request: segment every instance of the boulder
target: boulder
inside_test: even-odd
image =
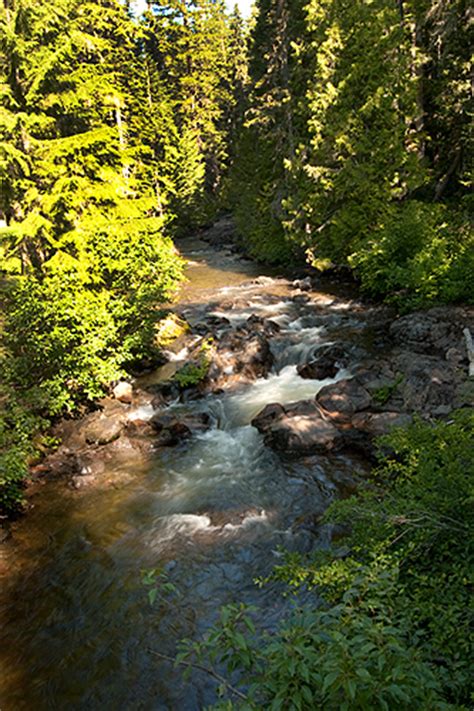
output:
[[[298,366],[297,370],[301,377],[320,380],[334,377],[340,368],[348,364],[350,357],[346,347],[339,343],[333,343],[317,348],[310,361],[305,364]]]
[[[439,355],[444,357],[450,348],[456,348],[465,353],[465,346],[463,342],[463,328],[473,326],[473,313],[467,309],[451,307],[439,307],[421,312],[416,312],[400,317],[390,325],[390,335],[396,344],[408,350],[423,354]]]
[[[324,356],[297,367],[297,371],[300,376],[305,379],[311,379],[322,380],[334,377],[339,369],[335,362],[331,357],[322,355]]]
[[[114,441],[121,436],[123,425],[121,421],[114,418],[111,418],[100,416],[90,423],[86,428],[84,433],[85,439],[88,444],[93,444],[104,445]]]
[[[334,420],[340,422],[348,422],[354,413],[368,408],[371,405],[372,399],[368,391],[355,379],[345,379],[323,387],[316,396],[316,400],[330,416]]]
[[[404,409],[409,412],[416,412],[437,415],[447,414],[453,409],[456,397],[456,387],[458,380],[455,370],[444,360],[429,355],[420,355],[408,352],[402,352],[396,356],[394,362],[397,370],[403,374],[403,379],[398,387],[400,393],[403,400]]]
[[[320,415],[287,415],[279,419],[264,432],[265,443],[272,448],[280,452],[296,456],[304,456],[310,454],[323,453],[339,449],[343,444],[343,434],[331,423],[327,421]]]
[[[292,284],[293,288],[298,289],[302,291],[308,291],[312,289],[312,283],[311,278],[308,276],[301,279],[297,279],[292,282]]]
[[[208,374],[208,380],[212,390],[228,382],[247,380],[252,381],[259,377],[267,377],[273,364],[273,358],[266,333],[252,330],[244,327],[227,332],[218,342]]]
[[[276,323],[268,319],[266,319],[255,314],[251,314],[246,321],[243,328],[250,332],[256,332],[263,333],[271,336],[280,331],[280,326]]]
[[[115,399],[123,403],[130,404],[133,398],[133,389],[131,384],[125,381],[121,381],[114,387],[112,392]]]
[[[272,403],[265,406],[263,410],[251,421],[251,425],[258,429],[262,434],[266,431],[278,420],[285,416],[285,410],[282,405],[276,403]]]
[[[301,401],[285,407],[277,403],[269,404],[253,419],[251,424],[263,434],[265,442],[268,446],[278,451],[298,456],[330,451],[340,448],[343,443],[343,434],[331,423],[324,418],[317,404],[313,401]]]
[[[387,434],[393,427],[403,427],[409,425],[412,420],[411,416],[407,414],[396,412],[383,412],[379,413],[371,412],[359,412],[353,416],[351,423],[354,429],[367,434],[372,438]]]
[[[182,441],[189,438],[194,434],[199,432],[203,432],[210,428],[211,424],[211,416],[207,413],[203,412],[183,416],[178,418],[172,413],[164,413],[153,416],[149,422],[154,431],[158,436],[155,440],[155,446],[174,446],[178,444]]]

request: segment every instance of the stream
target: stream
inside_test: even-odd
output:
[[[270,319],[281,328],[270,341],[274,364],[270,375],[187,403],[171,403],[170,412],[207,412],[213,427],[174,447],[134,455],[124,471],[112,458],[103,477],[113,484],[74,490],[66,479],[44,480],[33,490],[29,514],[12,524],[12,537],[0,547],[0,711],[56,709],[127,709],[196,711],[217,700],[215,680],[196,670],[186,682],[180,671],[153,653],[175,655],[177,642],[184,637],[200,638],[218,617],[220,605],[236,601],[260,605],[259,625],[272,631],[293,603],[275,582],[258,589],[254,579],[268,574],[281,557],[280,547],[303,552],[329,544],[331,530],[314,522],[335,497],[348,495],[369,465],[355,454],[320,455],[287,460],[265,446],[262,435],[249,423],[267,403],[286,403],[311,398],[326,384],[350,375],[350,369],[340,369],[333,379],[320,380],[302,379],[295,369],[319,346],[344,339],[359,346],[369,341],[371,312],[342,290],[311,291],[308,298],[295,290],[289,280],[267,272],[262,279],[260,266],[194,238],[179,245],[189,262],[188,279],[175,308],[194,326],[211,314],[239,325],[253,314]],[[150,605],[141,571],[160,569],[177,589]],[[148,419],[154,412],[150,405],[132,405],[131,418]],[[165,376],[162,370],[137,380],[136,386],[145,389]],[[188,353],[175,353],[167,368],[177,368]],[[305,592],[307,601],[317,600],[315,592]]]

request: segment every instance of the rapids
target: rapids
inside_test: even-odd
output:
[[[181,637],[200,637],[217,618],[219,606],[235,600],[262,606],[260,625],[271,630],[292,603],[275,584],[258,589],[253,580],[268,573],[280,557],[280,547],[304,551],[327,544],[328,532],[312,523],[335,496],[343,495],[366,470],[366,464],[354,456],[318,456],[287,462],[268,449],[250,421],[269,402],[287,403],[312,397],[324,384],[351,374],[341,369],[333,380],[302,380],[295,368],[319,348],[347,332],[352,339],[365,325],[365,314],[348,299],[334,294],[312,293],[310,301],[294,299],[289,281],[272,276],[258,279],[260,268],[229,253],[209,248],[204,242],[189,240],[181,247],[189,260],[187,283],[176,308],[194,325],[207,314],[223,317],[238,325],[254,313],[271,319],[282,327],[271,343],[275,366],[269,377],[195,402],[170,404],[169,408],[187,413],[206,410],[212,416],[213,428],[174,448],[158,450],[152,457],[138,454],[126,471],[118,471],[111,462],[107,474],[113,485],[74,491],[65,480],[44,481],[31,497],[32,509],[25,518],[12,524],[12,537],[0,550],[1,581],[0,710],[7,711],[54,709],[138,709],[196,711],[216,700],[216,682],[197,671],[185,683],[179,670],[154,655],[153,651],[173,655]],[[150,605],[141,572],[151,569],[161,569],[177,590]],[[147,420],[155,410],[148,404],[132,408],[128,419]],[[177,368],[188,356],[186,348],[170,355],[169,367]],[[137,384],[144,387],[154,379],[146,376]],[[310,601],[315,594],[305,593]]]

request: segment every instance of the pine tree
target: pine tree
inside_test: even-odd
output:
[[[292,245],[285,238],[283,222],[286,216],[285,201],[288,195],[288,179],[286,162],[292,158],[296,147],[298,124],[297,116],[299,95],[296,90],[299,79],[295,57],[294,44],[304,38],[303,3],[299,0],[260,1],[257,5],[257,14],[250,38],[250,58],[249,67],[251,86],[244,127],[241,132],[233,174],[235,214],[239,228],[250,251],[256,256],[272,261],[286,261],[291,253]]]
[[[229,83],[229,75],[232,71],[232,59],[229,53],[230,32],[229,23],[222,0],[202,0],[196,3],[179,0],[170,4],[151,2],[145,20],[145,50],[151,64],[155,85],[163,88],[173,108],[175,129],[166,136],[162,144],[163,162],[163,181],[167,187],[172,211],[177,215],[178,228],[206,221],[214,209],[212,205],[219,193],[228,161],[227,143],[230,126],[228,117],[235,102]]]

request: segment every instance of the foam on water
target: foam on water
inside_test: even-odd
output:
[[[230,532],[257,525],[269,525],[268,515],[264,508],[259,512],[252,512],[244,516],[244,517],[240,523],[236,524],[229,522],[223,526],[223,531]]]
[[[147,545],[155,552],[159,552],[166,548],[168,543],[178,538],[192,538],[195,534],[206,531],[209,532],[215,530],[208,515],[184,514],[173,514],[169,516],[163,517],[159,520],[157,528],[148,536]]]
[[[248,425],[231,429],[212,429],[198,436],[188,446],[174,466],[166,466],[166,481],[161,486],[156,496],[156,508],[161,511],[165,509],[169,512],[191,507],[197,502],[207,501],[209,504],[222,498],[222,491],[228,492],[228,501],[241,504],[246,502],[250,478],[253,483],[253,491],[256,495],[260,486],[259,480],[268,464],[268,459],[272,456],[264,446],[262,437],[255,428]]]

